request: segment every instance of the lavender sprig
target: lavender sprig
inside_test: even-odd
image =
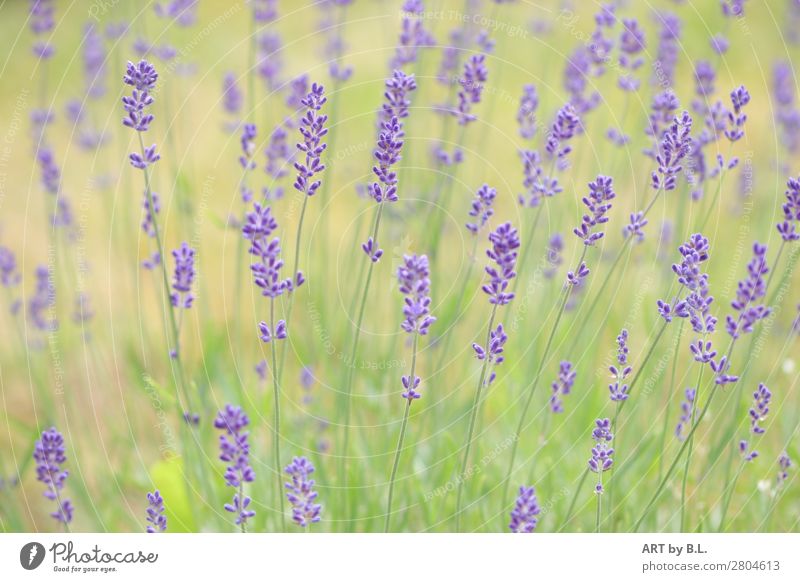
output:
[[[63,499],[61,493],[69,473],[62,468],[66,461],[66,456],[63,435],[54,427],[43,431],[40,438],[34,445],[33,458],[36,463],[37,480],[45,485],[46,489],[43,494],[45,498],[56,502],[56,510],[50,514],[55,520],[63,525],[67,532],[73,517],[74,507],[69,499]]]
[[[315,502],[319,494],[314,490],[315,480],[309,477],[315,470],[313,464],[304,457],[294,457],[292,462],[285,469],[285,473],[290,476],[291,482],[285,482],[286,496],[292,507],[293,521],[299,526],[305,528],[309,527],[311,523],[318,523],[321,519],[321,505]]]
[[[537,517],[541,512],[534,486],[527,487],[520,486],[519,493],[514,508],[510,514],[511,518],[509,525],[509,529],[515,533],[533,533],[537,527],[538,521]]]
[[[246,531],[246,521],[255,515],[255,511],[248,509],[252,499],[244,494],[244,484],[253,482],[256,474],[250,465],[249,456],[250,451],[249,438],[249,432],[244,430],[249,424],[249,418],[240,407],[229,404],[217,414],[214,423],[214,427],[224,432],[219,437],[220,454],[219,459],[228,463],[224,477],[226,485],[235,489],[232,502],[224,505],[226,511],[236,514],[236,519],[235,523],[241,527],[242,532]]]
[[[563,413],[563,397],[569,394],[574,383],[577,374],[573,367],[572,363],[568,361],[561,361],[557,378],[551,385],[552,393],[549,402],[552,413]]]
[[[165,513],[164,501],[158,489],[153,492],[148,492],[147,497],[148,503],[146,520],[149,524],[146,528],[146,533],[155,533],[167,531],[167,519]]]

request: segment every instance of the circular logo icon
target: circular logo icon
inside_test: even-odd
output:
[[[46,552],[44,546],[37,542],[30,542],[23,546],[20,552],[20,562],[23,568],[27,570],[33,570],[40,566],[45,558]]]

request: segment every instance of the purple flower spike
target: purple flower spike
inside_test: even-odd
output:
[[[29,300],[28,305],[28,313],[36,328],[42,331],[52,331],[56,329],[58,324],[51,314],[56,301],[55,286],[51,277],[51,271],[45,265],[41,265],[36,268],[35,274],[36,278],[36,284],[35,291]]]
[[[516,120],[519,126],[519,135],[525,139],[530,139],[535,136],[538,126],[536,118],[536,113],[539,103],[539,97],[535,86],[531,84],[523,86],[523,94],[521,98]]]
[[[472,346],[478,360],[488,359],[487,367],[491,368],[491,372],[485,382],[486,387],[491,385],[496,377],[493,367],[500,364],[504,361],[504,346],[508,338],[507,334],[504,331],[502,324],[499,324],[496,329],[490,330],[488,348],[485,348],[474,342]]]
[[[568,361],[561,361],[557,378],[552,384],[552,394],[549,401],[552,413],[563,413],[563,403],[562,398],[570,393],[571,389],[574,384],[576,377],[576,373],[573,368],[572,364]]]
[[[494,213],[492,206],[496,197],[496,190],[485,184],[477,191],[476,196],[473,200],[469,215],[477,221],[466,224],[466,227],[472,234],[477,235]]]
[[[421,335],[427,335],[430,326],[437,318],[430,316],[430,283],[428,261],[427,255],[406,255],[403,259],[403,264],[397,269],[397,275],[400,292],[406,296],[403,310],[404,320],[401,325],[402,329],[408,333],[417,333]]]
[[[779,456],[779,469],[778,474],[776,480],[776,487],[779,488],[783,485],[788,478],[788,471],[792,464],[790,457],[784,452]]]
[[[420,399],[421,395],[417,390],[422,379],[415,374],[413,384],[410,376],[404,374],[401,378],[402,387],[406,390],[400,395],[408,400]]]
[[[400,70],[394,70],[391,78],[387,79],[385,83],[384,102],[382,105],[381,113],[382,121],[389,122],[395,116],[399,121],[409,116],[409,108],[411,104],[409,94],[417,88],[415,78],[413,74],[407,74]]]
[[[619,63],[622,69],[626,72],[621,75],[618,82],[618,86],[625,91],[637,91],[640,85],[640,81],[634,77],[633,72],[639,68],[645,61],[639,54],[645,50],[645,36],[636,19],[622,19],[623,30],[620,39],[620,52]]]
[[[764,421],[769,411],[769,405],[772,395],[768,388],[761,382],[757,389],[753,394],[753,406],[749,409],[749,414],[751,426],[751,433],[758,435],[763,434],[766,430],[759,424]]]
[[[557,158],[561,169],[566,168],[566,158],[572,149],[566,142],[571,139],[579,128],[581,123],[576,111],[572,104],[566,103],[558,112],[547,139],[546,150],[551,159]]]
[[[800,226],[800,179],[790,178],[787,183],[787,189],[785,193],[787,201],[782,205],[784,216],[783,222],[777,224],[777,229],[783,240],[788,242],[800,240],[800,232],[797,231]]]
[[[48,499],[57,503],[56,510],[50,514],[56,521],[68,525],[72,520],[74,509],[69,499],[63,499],[61,493],[69,473],[61,467],[66,461],[64,437],[53,427],[43,431],[40,438],[34,445],[33,458],[36,463],[37,480],[44,484],[47,488],[43,495]]]
[[[728,315],[726,319],[726,330],[734,340],[742,334],[752,333],[754,324],[770,315],[771,311],[768,307],[762,304],[757,304],[758,300],[764,297],[766,293],[766,285],[764,277],[769,271],[766,259],[767,247],[756,242],[753,247],[753,257],[748,264],[748,277],[738,283],[736,299],[730,303],[739,316]]]
[[[519,492],[514,508],[510,514],[511,518],[509,526],[510,530],[515,533],[532,533],[535,531],[538,521],[537,517],[541,512],[534,486],[526,487],[521,485]]]
[[[246,170],[252,170],[256,168],[256,164],[253,158],[256,147],[255,142],[257,135],[257,129],[255,125],[250,123],[243,125],[241,140],[240,139],[241,144],[242,154],[239,159],[239,162],[242,168]]]
[[[300,103],[306,107],[306,112],[300,121],[299,130],[303,138],[303,143],[297,143],[297,149],[305,154],[305,163],[295,162],[294,166],[298,173],[293,187],[307,196],[313,196],[321,184],[321,180],[313,180],[314,176],[320,173],[325,169],[325,165],[321,163],[321,156],[328,144],[322,143],[322,139],[329,131],[323,126],[329,117],[319,113],[322,106],[326,103],[327,99],[324,95],[324,86],[314,83],[310,91]]]
[[[370,193],[376,202],[380,203],[384,201],[397,202],[397,173],[391,168],[400,161],[404,135],[402,125],[396,116],[389,121],[382,122],[382,129],[374,156],[378,163],[372,170],[380,182],[371,183]]]
[[[17,269],[16,259],[12,251],[6,247],[0,246],[0,283],[4,287],[8,288],[16,286],[20,281],[21,277]]]
[[[424,6],[422,0],[406,0],[402,7],[402,27],[397,47],[394,55],[390,62],[391,67],[400,68],[408,64],[416,62],[418,57],[418,48],[435,45],[435,40],[423,25]]]
[[[747,119],[747,115],[741,110],[750,102],[750,94],[743,85],[731,92],[731,99],[733,107],[733,111],[728,113],[728,120],[727,128],[724,133],[728,140],[733,143],[739,140],[743,137],[744,133],[742,129]]]
[[[627,363],[628,348],[627,344],[628,338],[628,331],[623,328],[617,338],[617,365],[610,365],[609,370],[614,379],[614,383],[609,384],[610,398],[612,402],[620,402],[628,399],[628,395],[629,386],[623,382],[632,373],[632,368]]]
[[[314,490],[315,480],[308,478],[315,470],[311,462],[304,457],[294,457],[293,461],[285,468],[285,472],[291,477],[291,481],[285,483],[287,499],[293,505],[293,520],[299,527],[307,527],[312,523],[320,522],[321,505],[315,503],[318,493]]]
[[[227,72],[223,78],[223,106],[226,112],[234,117],[240,114],[244,101],[244,96],[238,85],[236,75],[232,72]]]
[[[164,501],[159,491],[155,490],[153,493],[147,492],[148,508],[147,506],[147,516],[146,520],[149,524],[146,529],[146,533],[155,533],[167,531],[167,519],[164,513],[165,512]]]
[[[681,441],[685,440],[686,436],[683,430],[693,422],[692,416],[693,404],[696,397],[696,390],[693,388],[686,388],[685,393],[685,398],[681,405],[681,414],[679,422],[675,430],[676,437]]]
[[[590,271],[586,265],[585,262],[581,262],[576,272],[570,271],[567,274],[567,284],[574,286],[579,285],[583,280],[583,279],[589,275]]]
[[[648,223],[642,211],[630,214],[630,222],[625,228],[625,235],[634,237],[636,242],[642,242],[644,239],[644,233],[643,229]]]
[[[191,289],[195,274],[194,264],[195,256],[195,251],[189,247],[187,243],[183,242],[180,247],[172,252],[175,262],[175,267],[172,287],[174,291],[171,295],[172,307],[187,309],[191,307],[194,299]]]
[[[594,232],[594,228],[609,221],[606,214],[611,207],[610,201],[615,198],[612,178],[599,175],[594,182],[589,183],[590,194],[582,199],[590,214],[583,214],[581,225],[573,230],[574,234],[583,240],[585,246],[592,246],[604,236],[604,232]]]
[[[459,80],[460,89],[458,95],[458,109],[452,112],[458,119],[459,125],[465,125],[478,119],[472,112],[472,107],[480,102],[484,86],[488,78],[488,71],[485,65],[485,55],[479,54],[470,56],[464,66],[464,71],[462,76]]]
[[[31,0],[29,24],[33,34],[40,37],[44,37],[51,34],[55,26],[55,19],[54,17],[55,9],[53,0]],[[54,48],[44,40],[33,43],[33,54],[42,59],[48,59],[52,57],[54,53]]]
[[[243,484],[255,481],[255,473],[249,463],[249,456],[250,448],[248,439],[249,433],[244,430],[249,424],[249,419],[240,407],[228,404],[224,409],[219,412],[214,422],[214,427],[224,432],[219,436],[220,454],[220,460],[228,463],[224,477],[227,485],[236,489],[232,502],[223,506],[227,511],[236,514],[236,525],[244,525],[248,519],[254,516],[255,512],[248,509],[251,499],[243,494]]]
[[[372,237],[369,237],[367,241],[361,245],[362,250],[365,252],[372,262],[376,262],[380,260],[380,259],[383,254],[383,250],[377,247],[377,244],[374,242]]]
[[[598,481],[594,489],[596,494],[602,494],[604,491],[602,484],[602,473],[612,468],[614,449],[607,444],[615,438],[611,432],[611,423],[609,418],[597,419],[592,434],[592,439],[596,442],[591,451],[591,457],[588,463],[589,469],[593,472],[598,474]]]
[[[691,151],[691,136],[692,118],[685,110],[680,117],[675,117],[671,126],[664,134],[656,158],[658,169],[652,173],[651,184],[654,189],[668,191],[676,189],[677,176],[682,170],[681,162]]]
[[[484,268],[490,280],[482,288],[485,293],[490,296],[490,304],[504,305],[509,303],[516,295],[512,292],[505,292],[511,279],[516,276],[515,267],[520,243],[517,231],[510,223],[504,223],[488,236],[493,248],[486,251],[487,255],[497,266],[490,265]]]
[[[718,361],[711,361],[709,365],[715,374],[715,383],[718,385],[722,385],[738,382],[738,376],[727,374],[730,367],[726,356],[724,356]]]

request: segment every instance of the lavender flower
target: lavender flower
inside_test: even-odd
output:
[[[520,486],[519,493],[514,508],[511,513],[511,520],[509,526],[510,530],[515,533],[532,533],[535,531],[538,521],[537,517],[541,512],[536,495],[534,486],[527,487]]]
[[[692,125],[692,118],[685,110],[680,117],[675,117],[668,131],[664,135],[656,159],[659,165],[657,170],[652,173],[651,186],[658,191],[669,191],[676,188],[676,176],[682,171],[681,161],[691,152],[691,142],[690,133]]]
[[[223,78],[223,105],[226,112],[235,117],[240,115],[244,100],[244,96],[238,85],[236,75],[232,72],[227,72]]]
[[[405,118],[409,115],[409,108],[411,104],[409,94],[417,88],[416,81],[413,74],[409,75],[400,70],[394,70],[392,76],[385,81],[384,101],[381,108],[381,114],[380,119],[385,122],[390,122],[394,116],[401,120]]]
[[[55,161],[54,155],[51,149],[47,146],[42,146],[37,151],[37,161],[40,167],[42,184],[48,193],[54,195],[58,195],[60,187],[61,176],[59,168]]]
[[[510,223],[504,223],[488,236],[493,248],[486,251],[488,256],[497,266],[488,265],[484,270],[491,280],[481,288],[489,297],[490,304],[503,305],[508,304],[514,297],[515,293],[506,291],[510,281],[516,276],[515,267],[520,243],[517,231]]]
[[[321,505],[315,503],[318,493],[314,490],[315,480],[309,478],[315,469],[310,461],[304,457],[294,457],[292,462],[285,468],[285,472],[290,476],[291,481],[285,483],[287,500],[292,504],[293,521],[300,527],[307,527],[312,523],[320,522]]]
[[[329,117],[319,113],[322,106],[326,103],[327,99],[324,95],[324,86],[313,83],[311,90],[301,102],[306,108],[306,114],[301,118],[299,130],[303,138],[303,143],[297,143],[297,149],[305,154],[305,163],[295,162],[294,166],[298,173],[293,187],[307,196],[313,196],[321,184],[320,180],[312,181],[315,175],[320,173],[325,169],[325,165],[321,163],[321,156],[328,144],[322,143],[322,139],[329,131],[323,126]]]
[[[521,98],[516,118],[519,128],[519,135],[525,139],[530,139],[534,137],[538,126],[535,114],[539,104],[539,97],[535,85],[528,84],[523,87],[523,94]]]
[[[572,364],[568,361],[561,361],[557,378],[551,385],[552,390],[552,394],[549,401],[552,413],[563,413],[563,403],[562,398],[570,393],[571,389],[574,384],[576,377],[576,373],[573,368]]]
[[[150,237],[155,237],[155,232],[154,223],[156,216],[160,211],[160,202],[158,194],[152,191],[150,197],[148,197],[145,192],[143,203],[144,215],[141,225],[142,230]],[[153,208],[150,207],[150,198],[152,198]]]
[[[172,287],[174,291],[171,295],[171,302],[173,307],[187,309],[191,307],[194,299],[191,289],[195,274],[194,264],[195,256],[195,250],[191,248],[184,241],[179,248],[172,251],[172,254],[175,261],[175,267]]]
[[[582,201],[587,208],[590,214],[583,214],[581,225],[573,230],[574,234],[583,240],[584,245],[592,246],[604,236],[604,232],[593,232],[594,228],[609,221],[606,214],[611,207],[610,201],[616,197],[613,188],[613,179],[599,174],[594,182],[589,183],[590,191],[588,197],[583,197]]]
[[[464,65],[464,71],[459,83],[461,88],[458,94],[458,109],[452,112],[458,119],[459,125],[465,125],[478,119],[472,112],[472,106],[480,102],[484,85],[488,78],[488,73],[485,63],[485,57],[482,53],[477,55],[472,55]]]
[[[676,15],[666,12],[655,16],[660,25],[658,49],[654,64],[653,84],[663,87],[672,87],[675,83],[675,71],[679,57],[679,44],[682,31],[682,22]]]
[[[236,514],[236,524],[244,526],[249,518],[255,516],[255,511],[247,509],[251,502],[251,498],[243,494],[244,484],[255,481],[255,473],[249,463],[249,457],[250,447],[248,439],[249,433],[244,430],[249,424],[249,419],[240,407],[228,404],[218,414],[214,422],[214,427],[224,432],[219,436],[220,454],[220,460],[228,463],[224,477],[227,486],[232,487],[236,489],[231,503],[225,504],[225,510]]]
[[[155,87],[158,75],[154,67],[145,60],[141,60],[137,66],[128,61],[126,73],[123,79],[124,83],[134,88],[130,96],[123,96],[122,100],[123,106],[128,115],[123,120],[124,125],[133,129],[138,132],[144,132],[148,130],[154,116],[146,111],[154,101],[150,93]],[[133,167],[143,169],[159,160],[160,156],[156,152],[156,145],[145,148],[143,153],[131,153],[129,157]]]
[[[626,91],[637,91],[641,82],[633,76],[633,72],[643,64],[644,60],[639,54],[645,49],[645,37],[636,19],[622,19],[623,31],[620,38],[620,48],[621,54],[619,58],[619,63],[623,70],[628,71],[620,76],[618,84],[620,88]]]
[[[28,309],[29,315],[36,328],[42,331],[51,331],[57,329],[57,321],[54,319],[50,319],[50,311],[55,305],[55,287],[51,279],[51,274],[49,269],[45,265],[41,265],[36,268],[35,274],[36,278],[36,283],[35,292],[29,300]]]
[[[56,502],[56,510],[50,514],[55,520],[67,526],[72,520],[74,508],[69,499],[62,499],[61,493],[69,473],[62,467],[66,461],[64,438],[55,427],[43,431],[40,438],[34,445],[33,458],[36,463],[37,480],[47,487],[43,495],[48,499]]]
[[[421,16],[424,12],[424,6],[422,0],[406,0],[402,7],[403,16],[401,32],[395,54],[390,63],[391,68],[400,68],[408,64],[416,62],[418,54],[418,48],[435,44],[435,40],[428,31],[424,28]]]
[[[494,213],[492,206],[496,197],[496,190],[484,184],[477,192],[472,204],[469,214],[475,221],[466,224],[466,228],[475,236],[479,233]]]
[[[8,288],[16,286],[19,282],[21,277],[17,269],[16,259],[12,251],[6,247],[0,245],[0,283],[4,287]]]
[[[750,431],[753,435],[758,436],[764,434],[765,430],[761,425],[769,412],[769,405],[772,395],[768,388],[761,382],[757,389],[753,394],[753,403],[748,413],[750,424]],[[739,444],[739,450],[744,462],[749,462],[755,459],[759,454],[757,450],[751,448],[750,443],[746,440],[741,440]]]
[[[561,192],[562,190],[557,179],[551,176],[545,176],[541,163],[542,163],[541,157],[537,151],[529,150],[523,150],[519,152],[523,162],[523,185],[526,191],[525,193],[518,196],[518,201],[521,206],[534,207],[538,207],[543,197],[551,197]]]
[[[192,25],[196,22],[197,14],[198,0],[171,0],[167,2],[155,4],[155,14],[161,18],[173,20],[178,26],[187,27]]]
[[[437,318],[430,316],[430,285],[428,259],[427,255],[404,255],[403,263],[397,270],[397,275],[400,292],[406,296],[403,310],[404,320],[400,327],[409,334],[417,333],[421,335],[427,335],[430,326]]]
[[[776,488],[781,488],[785,482],[788,478],[788,471],[792,464],[791,460],[787,454],[784,451],[779,457],[779,469],[778,474],[776,480]]]
[[[30,27],[34,35],[42,37],[51,33],[55,25],[54,13],[55,11],[53,0],[31,0],[30,5]],[[54,53],[54,49],[50,44],[45,41],[36,41],[33,46],[33,52],[39,59],[48,59],[52,57]]]
[[[151,493],[148,491],[147,496],[148,503],[146,520],[149,524],[146,529],[146,533],[153,533],[162,532],[167,529],[167,519],[164,514],[165,510],[163,498],[158,489]]]
[[[744,133],[742,129],[747,119],[747,115],[741,110],[749,103],[750,99],[749,93],[743,85],[731,92],[731,99],[734,111],[728,112],[728,121],[727,128],[724,133],[731,143],[738,141],[743,137]]]
[[[271,134],[268,144],[264,151],[266,158],[265,172],[274,180],[278,180],[288,174],[287,166],[292,159],[294,153],[288,144],[288,134],[282,126],[278,125]]]
[[[798,229],[800,226],[800,179],[790,178],[787,183],[787,189],[785,193],[787,201],[782,205],[784,216],[783,221],[777,224],[777,229],[783,240],[787,242],[800,240],[800,233]]]
[[[698,98],[693,101],[693,107],[699,113],[703,113],[707,111],[707,104],[708,98],[715,92],[714,84],[716,76],[714,68],[708,61],[698,60],[695,64],[695,92]]]
[[[797,110],[795,102],[795,84],[791,64],[787,61],[779,61],[773,67],[773,79],[771,95],[775,103],[776,112],[775,116],[781,130],[781,141],[791,154],[800,149],[800,111]]]
[[[610,419],[606,418],[604,419],[597,419],[592,434],[592,438],[595,443],[591,451],[591,457],[588,463],[589,469],[598,475],[598,481],[595,487],[595,494],[602,494],[604,491],[602,484],[602,473],[612,468],[614,449],[607,444],[613,440]]]
[[[280,53],[282,46],[282,41],[277,33],[270,31],[265,31],[258,38],[258,58],[257,69],[259,74],[265,82],[270,91],[274,90],[280,85],[279,76],[283,67],[283,63]]]
[[[548,265],[543,272],[545,278],[550,279],[554,277],[557,272],[558,268],[563,262],[561,255],[564,245],[563,236],[559,233],[553,234],[548,243],[547,252],[547,261]]]
[[[494,370],[495,366],[501,364],[504,360],[503,351],[504,353],[504,346],[508,338],[507,334],[504,331],[502,324],[499,324],[496,329],[490,330],[488,347],[485,348],[476,343],[471,344],[478,360],[482,360],[487,359],[487,366],[491,367],[491,371],[488,378],[485,382],[486,387],[491,385],[496,377]]]
[[[551,159],[558,159],[559,168],[564,169],[566,166],[566,158],[572,150],[571,146],[565,144],[574,136],[580,125],[580,120],[575,109],[572,104],[568,103],[559,110],[553,123],[547,138],[546,148],[545,148]]]
[[[628,377],[632,370],[627,361],[628,349],[627,343],[628,339],[628,330],[623,328],[617,338],[617,364],[609,366],[609,370],[614,379],[613,383],[609,384],[610,398],[612,402],[619,402],[627,400],[629,396],[629,386],[623,382]]]
[[[577,286],[581,284],[583,280],[590,274],[590,271],[586,265],[585,262],[581,262],[579,266],[576,271],[568,271],[567,276],[567,284],[573,286]]]
[[[692,388],[685,388],[685,398],[681,405],[681,416],[675,430],[675,434],[678,439],[682,441],[687,437],[684,433],[684,429],[693,422],[692,414],[693,416],[694,401],[696,397],[696,389]]]
[[[726,319],[726,330],[733,339],[737,338],[743,333],[751,333],[755,323],[766,317],[772,312],[765,304],[755,304],[766,295],[766,285],[764,277],[769,271],[766,259],[767,247],[756,242],[753,247],[753,257],[748,264],[748,277],[738,283],[736,299],[730,303],[739,316],[728,315]]]
[[[640,211],[630,214],[630,222],[625,228],[625,232],[626,236],[631,236],[635,238],[636,242],[642,242],[644,239],[644,233],[643,229],[648,223],[647,219],[644,216],[644,212]]]
[[[278,15],[277,6],[277,0],[251,0],[253,12],[253,18],[256,22],[263,23],[267,23],[276,19]]]

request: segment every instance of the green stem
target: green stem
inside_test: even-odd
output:
[[[348,479],[347,474],[347,458],[349,446],[351,412],[352,406],[351,398],[357,359],[358,346],[364,314],[374,267],[376,263],[368,257],[369,264],[367,270],[367,275],[362,292],[351,351],[351,359],[348,363],[348,374],[344,392],[342,406],[344,410],[343,436],[339,475],[342,480],[342,489],[343,499],[342,506],[345,517],[347,518],[348,497],[347,492]],[[378,203],[375,221],[372,233],[372,239],[376,249],[378,245],[378,235],[383,207],[383,201]]]
[[[270,324],[273,335],[271,343],[272,374],[273,378],[274,410],[273,433],[273,449],[275,461],[275,469],[278,499],[279,499],[281,531],[285,532],[286,530],[284,507],[283,487],[281,475],[282,473],[282,466],[280,458],[280,389],[277,371],[277,360],[275,342],[279,340],[274,336],[275,328],[275,321],[274,310],[275,298],[270,298]]]
[[[586,467],[583,472],[579,480],[578,485],[573,496],[569,506],[563,523],[559,531],[564,529],[571,519],[572,513],[576,504],[579,494],[582,489],[585,482],[590,472],[590,468]]]
[[[458,477],[458,486],[456,508],[456,532],[460,532],[463,489],[466,478],[467,467],[480,400],[481,393],[485,380],[490,357],[488,351],[489,343],[497,310],[498,304],[494,303],[489,320],[485,344],[487,353],[484,358],[472,406],[467,436],[461,470]]]
[[[411,405],[413,399],[409,397],[406,404],[396,451],[390,477],[384,533],[388,533],[390,528],[390,522],[392,511],[392,504],[395,481],[409,417]],[[417,352],[418,334],[414,333],[412,353],[412,359],[409,383],[410,389],[414,387],[416,360]]]
[[[680,532],[685,532],[686,518],[685,505],[686,507],[686,491],[691,460],[693,450],[694,432],[693,430],[688,437],[688,449],[685,463],[681,489],[680,520]],[[701,363],[696,385],[699,394],[703,373],[705,369],[705,365]],[[695,418],[698,398],[696,396],[692,402],[692,407],[690,417],[693,425]]]
[[[678,352],[682,338],[685,318],[681,318],[679,329],[676,338],[673,353],[673,358],[670,385],[670,390],[667,395],[667,401],[664,416],[664,420],[660,437],[660,448],[658,479],[660,480],[663,474],[663,464],[664,452],[672,399],[672,392],[675,387],[675,381],[678,358],[676,356]]]
[[[726,490],[719,526],[717,531],[720,533],[724,532],[724,524],[736,484],[742,472],[746,462],[742,460],[736,473],[733,479],[728,482],[729,484]]]
[[[548,358],[553,341],[570,295],[573,286],[568,284],[563,292],[563,297],[558,311],[549,335],[545,348],[536,373],[528,391],[528,395],[522,409],[519,422],[512,441],[511,456],[508,468],[502,484],[503,493],[502,506],[506,507],[508,499],[510,478],[513,471],[520,436],[525,425],[526,416]],[[583,263],[586,253],[587,247],[584,246],[581,257],[577,263],[578,267]]]

